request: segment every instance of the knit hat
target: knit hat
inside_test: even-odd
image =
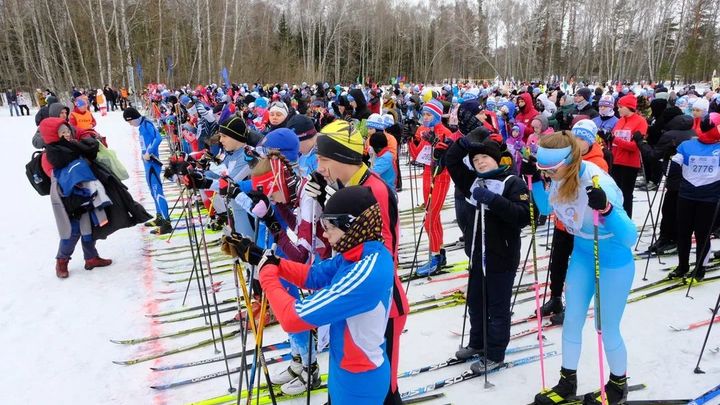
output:
[[[255,106],[258,108],[267,108],[268,104],[268,102],[266,98],[262,97],[257,97],[255,101]]]
[[[468,156],[471,162],[477,154],[483,154],[489,156],[499,164],[501,159],[502,154],[501,145],[497,142],[489,137],[479,143],[473,143],[468,153]]]
[[[593,120],[587,119],[582,119],[573,126],[571,131],[575,137],[581,140],[585,141],[590,145],[594,144],[597,133],[597,127]]]
[[[704,112],[705,113],[707,113],[709,109],[709,103],[707,99],[703,98],[698,98],[692,105],[692,109],[698,109]]]
[[[287,124],[287,128],[293,130],[298,137],[299,141],[310,139],[316,135],[317,131],[312,120],[308,117],[300,114],[296,114],[288,120]]]
[[[385,126],[386,129],[391,126],[395,124],[395,120],[392,114],[385,114],[381,117],[383,118],[383,122]]]
[[[422,108],[422,113],[428,113],[432,114],[437,120],[441,119],[443,112],[443,106],[438,100],[432,99],[425,103]]]
[[[366,121],[366,125],[368,128],[372,128],[379,131],[383,131],[385,129],[385,125],[383,119],[381,115],[376,113],[373,113],[368,117]]]
[[[369,143],[375,152],[379,152],[388,146],[387,136],[382,132],[376,132],[370,136]]]
[[[548,118],[544,115],[542,114],[538,114],[532,119],[539,121],[541,124],[541,132],[542,132],[546,131],[549,127],[549,122]]]
[[[248,143],[248,134],[247,127],[242,117],[238,115],[234,115],[229,117],[224,121],[220,124],[218,132],[223,135],[225,135],[240,142],[244,143]]]
[[[346,164],[358,165],[362,163],[364,148],[364,143],[361,135],[358,131],[351,133],[351,129],[349,123],[343,120],[335,120],[321,129],[320,135],[317,140],[317,151],[318,155]]]
[[[618,102],[618,106],[621,107],[625,107],[630,109],[634,112],[637,108],[637,99],[634,94],[629,94],[620,98]]]
[[[269,112],[273,112],[274,111],[279,112],[283,114],[283,116],[287,117],[289,115],[289,111],[287,106],[284,102],[276,101],[271,104],[269,108]]]
[[[592,96],[592,90],[591,92],[590,88],[584,87],[578,90],[577,90],[575,94],[583,97],[586,101],[590,101],[590,100]]]
[[[140,118],[141,114],[133,107],[127,107],[123,112],[123,117],[125,121],[129,121]]]
[[[377,201],[369,187],[361,186],[351,186],[342,188],[333,194],[326,203],[322,216],[323,219],[332,219],[333,224],[345,232],[349,229],[352,222],[362,214],[366,210],[377,204]]]
[[[180,102],[183,106],[187,106],[191,101],[190,97],[189,96],[184,94],[184,95],[181,96],[179,100]]]
[[[297,162],[299,155],[299,143],[298,136],[291,129],[285,128],[278,128],[268,133],[262,141],[260,146],[269,149],[276,149],[280,151],[283,156],[291,162]]]
[[[603,95],[600,99],[598,105],[600,107],[606,107],[613,108],[614,106],[614,98],[610,95]]]
[[[467,101],[477,99],[479,96],[480,90],[477,88],[472,88],[465,91],[462,96],[463,100]]]

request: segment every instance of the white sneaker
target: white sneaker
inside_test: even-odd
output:
[[[281,386],[281,391],[287,395],[296,395],[301,394],[307,391],[308,381],[308,369],[304,367],[297,377]],[[311,377],[312,379],[310,385],[311,389],[318,388],[321,384],[321,380],[319,376],[319,368],[316,362],[310,366],[311,372]]]
[[[294,356],[289,366],[281,371],[272,374],[270,378],[272,383],[275,385],[280,385],[288,383],[292,381],[298,377],[303,370],[302,362],[300,356]]]

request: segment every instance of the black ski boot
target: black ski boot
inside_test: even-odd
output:
[[[609,405],[618,405],[627,403],[628,388],[626,376],[617,376],[610,374],[609,382],[605,385],[606,397],[606,401],[604,404]],[[583,405],[603,405],[600,391],[599,390],[585,395]]]
[[[443,248],[441,248],[439,253],[440,257],[440,263],[438,267],[439,268],[440,268],[447,265],[446,250]]]
[[[696,282],[700,282],[704,280],[705,274],[705,267],[703,266],[699,266],[695,272],[695,269],[692,273],[692,276]]]
[[[564,322],[564,311],[559,313],[554,314],[550,317],[550,321],[552,325],[562,325]]]
[[[551,297],[546,303],[542,305],[541,309],[541,313],[543,317],[553,314],[556,314],[564,312],[564,308],[563,303],[561,297]]]
[[[677,266],[675,270],[674,270],[668,275],[668,279],[676,279],[685,278],[688,272],[688,271],[687,267],[683,266]]]
[[[144,226],[149,227],[154,227],[158,226],[157,224],[163,220],[162,216],[158,214],[155,218],[151,220],[144,223]]]
[[[228,218],[227,213],[218,213],[218,214],[214,216],[208,224],[208,228],[211,230],[215,231],[219,231],[223,229],[223,227],[227,224]]]
[[[569,370],[561,367],[560,379],[557,385],[552,388],[539,393],[535,397],[534,405],[554,405],[562,403],[573,397],[575,397],[577,392],[577,374],[576,370]]]
[[[166,219],[160,219],[160,220],[157,224],[156,228],[150,231],[151,234],[159,235],[168,234],[172,232],[172,226],[170,221]]]

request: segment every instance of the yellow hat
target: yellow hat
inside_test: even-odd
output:
[[[361,164],[364,150],[364,142],[360,133],[356,131],[351,133],[352,129],[348,122],[343,120],[336,120],[321,129],[320,134],[317,140],[317,151],[318,155],[343,163],[352,164]]]

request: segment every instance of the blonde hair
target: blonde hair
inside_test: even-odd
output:
[[[560,131],[540,138],[539,143],[539,147],[554,149],[564,148],[570,146],[571,148],[571,161],[566,165],[564,174],[561,180],[562,183],[558,189],[558,201],[566,203],[574,200],[577,196],[577,191],[580,185],[579,173],[582,160],[582,156],[581,151],[576,139],[570,131]]]

